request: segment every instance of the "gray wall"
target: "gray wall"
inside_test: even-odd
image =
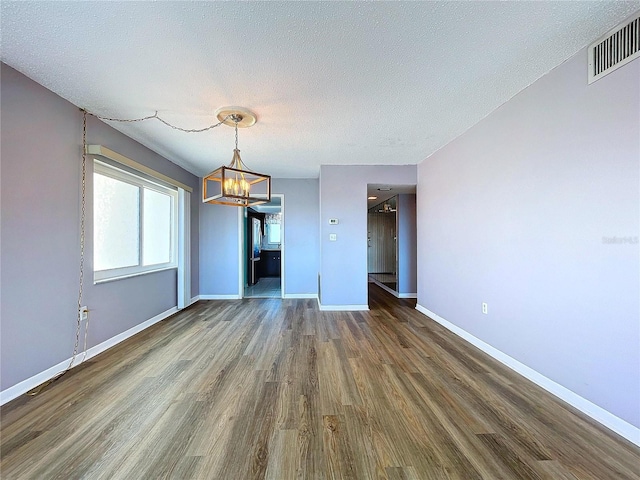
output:
[[[416,194],[399,194],[397,201],[397,225],[398,267],[398,286],[397,290],[399,294],[417,294],[417,260],[416,205]]]
[[[1,292],[1,390],[6,389],[71,357],[75,338],[79,259],[80,181],[82,130],[82,116],[78,108],[2,63],[1,102],[2,119],[1,142]],[[87,211],[87,244],[85,270],[84,303],[91,309],[90,348],[165,311],[176,305],[176,271],[172,270],[96,285],[92,281],[92,210],[90,202]],[[88,142],[101,144],[197,189],[198,179],[103,123],[90,117],[88,124]],[[198,295],[198,201],[192,201],[192,295]],[[92,194],[89,168],[88,197]]]
[[[636,60],[591,85],[587,85],[587,56],[584,50],[507,102],[485,119],[418,166],[418,303],[468,332],[633,425],[640,427],[640,365],[639,258],[640,60]],[[488,302],[488,316],[481,313],[481,302]],[[611,237],[624,239],[613,244]]]
[[[317,276],[319,260],[318,220],[319,216],[318,195],[318,179],[272,179],[272,194],[284,194],[285,290],[286,295],[317,295]],[[200,294],[205,295],[239,295],[238,261],[239,251],[238,208],[207,204],[200,207],[200,261]]]
[[[322,165],[320,173],[320,220],[321,276],[321,304],[326,305],[368,305],[367,281],[367,184],[416,185],[416,165],[394,166],[352,166]],[[329,218],[339,218],[339,225],[328,225]],[[329,233],[337,233],[337,241],[329,241]]]

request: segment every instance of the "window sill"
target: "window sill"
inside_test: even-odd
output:
[[[94,285],[97,285],[131,278],[160,272],[170,270],[176,270],[178,266],[170,266],[156,269],[133,273],[116,276],[98,280],[94,280]]]

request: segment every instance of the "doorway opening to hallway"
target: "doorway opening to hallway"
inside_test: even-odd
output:
[[[417,290],[417,262],[416,185],[379,185],[369,184],[367,188],[367,264],[368,282],[376,284],[399,298],[415,298]]]
[[[270,202],[244,209],[244,218],[242,223],[243,233],[241,242],[242,260],[242,298],[284,298],[284,194],[272,194]]]

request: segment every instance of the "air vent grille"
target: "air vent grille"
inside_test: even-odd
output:
[[[601,78],[627,63],[640,56],[640,15],[634,19],[622,26],[618,27],[590,46],[589,51],[589,84]]]

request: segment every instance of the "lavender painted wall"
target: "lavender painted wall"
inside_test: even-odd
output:
[[[272,193],[284,195],[285,283],[285,295],[316,295],[319,250],[318,227],[319,210],[318,199],[318,179],[272,179]],[[201,236],[200,249],[200,283],[202,295],[239,295],[238,261],[239,247],[238,210],[229,206],[201,205],[200,214],[200,232]]]
[[[6,65],[1,64],[1,104],[2,118],[1,141],[1,286],[2,290],[1,313],[2,328],[1,347],[1,390],[6,389],[71,357],[75,336],[78,283],[82,116],[78,108]],[[90,348],[165,311],[176,305],[176,271],[172,270],[96,285],[92,281],[92,210],[90,202],[87,211],[87,245],[85,267],[84,303],[91,309],[91,326],[88,339]],[[196,188],[199,179],[102,123],[92,118],[88,121],[88,143],[98,143]],[[198,294],[198,257],[196,247],[192,254],[192,295]],[[198,240],[197,203],[193,201],[192,242],[197,248]],[[92,194],[89,168],[88,194],[89,202]]]
[[[325,306],[364,306],[368,304],[367,281],[367,184],[411,185],[417,182],[416,165],[396,166],[352,166],[322,165],[320,173],[320,223],[321,273],[321,303]],[[339,225],[328,225],[329,218],[339,218]],[[337,241],[329,241],[329,233],[337,234]]]
[[[210,295],[221,296],[240,296],[239,287],[239,209],[235,207],[209,204],[201,204],[200,209],[200,294],[206,296]]]
[[[398,275],[397,290],[399,294],[417,294],[417,264],[416,201],[416,194],[400,194],[397,198],[397,217]]]
[[[274,192],[284,194],[285,215],[284,224],[285,258],[285,295],[296,295],[315,296],[317,292],[317,276],[319,269],[319,179],[273,179],[272,188]]]
[[[585,49],[506,103],[499,109],[418,166],[418,303],[482,340],[633,425],[640,428],[640,369],[639,254],[640,60],[636,60],[591,85],[587,85],[587,55]],[[488,302],[488,316],[481,313],[481,302]],[[614,237],[625,239],[618,243],[607,243]]]

